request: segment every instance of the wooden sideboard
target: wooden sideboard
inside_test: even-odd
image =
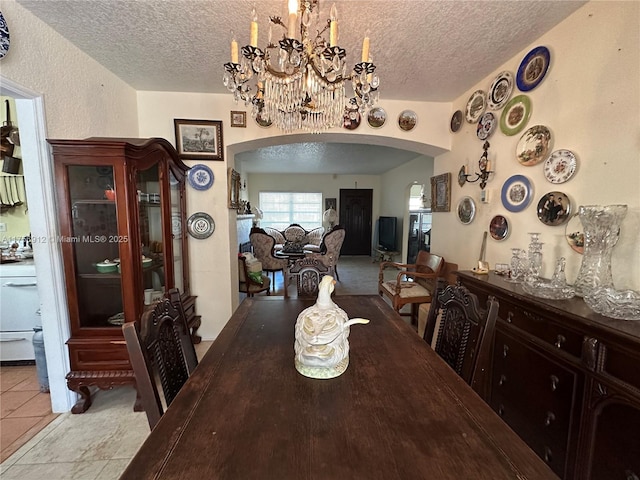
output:
[[[499,317],[495,334],[487,402],[503,419],[561,478],[579,480],[640,480],[640,322],[611,319],[595,313],[578,297],[568,300],[545,300],[524,293],[520,285],[506,282],[504,278],[494,274],[476,275],[472,272],[457,272],[458,280],[485,303],[490,294],[499,301]]]

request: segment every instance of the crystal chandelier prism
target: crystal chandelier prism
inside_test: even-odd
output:
[[[356,64],[351,72],[347,75],[346,51],[337,45],[338,37],[338,22],[335,4],[331,7],[330,18],[324,22],[319,22],[319,0],[303,0],[298,6],[298,0],[289,0],[289,16],[286,26],[281,17],[271,16],[267,43],[264,49],[258,48],[258,25],[255,7],[252,12],[250,44],[241,48],[242,56],[239,61],[238,43],[234,37],[231,42],[231,62],[224,63],[223,83],[237,101],[244,101],[247,106],[251,106],[251,115],[255,119],[274,124],[284,132],[303,130],[315,133],[341,126],[346,111],[358,109],[362,114],[379,100],[379,78],[375,71],[376,67],[369,56],[369,38],[367,33],[363,41],[362,61]],[[272,40],[274,27],[283,30],[281,37],[275,44]],[[346,84],[350,80],[354,95],[351,99],[346,99]],[[323,35],[328,31],[330,36],[328,42]]]

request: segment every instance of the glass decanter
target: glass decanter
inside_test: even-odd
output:
[[[576,295],[584,297],[592,290],[599,287],[612,288],[613,284],[611,265],[612,250],[618,240],[620,225],[627,212],[627,205],[616,205],[602,206],[593,205],[579,207],[579,216],[584,228],[584,236],[585,240],[583,256],[581,266],[574,285]]]

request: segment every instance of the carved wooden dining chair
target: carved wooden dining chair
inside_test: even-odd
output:
[[[439,327],[434,350],[452,368],[484,399],[488,399],[489,380],[487,376],[491,360],[491,348],[498,312],[498,302],[492,296],[488,299],[486,309],[480,308],[477,296],[470,292],[463,285],[448,285],[446,279],[439,277],[431,305],[425,330],[424,339],[428,344],[432,343],[435,324],[439,319]]]
[[[435,288],[436,280],[440,275],[445,263],[443,257],[424,251],[419,251],[416,260],[415,264],[407,264],[396,262],[380,262],[378,287],[379,295],[389,297],[393,307],[399,315],[403,305],[411,304],[411,322],[416,324],[419,304],[431,302],[433,292]],[[384,274],[387,268],[399,270],[394,281],[385,281]]]
[[[309,256],[295,260],[287,270],[287,277],[285,283],[285,287],[290,284],[291,279],[295,278],[296,282],[297,294],[299,298],[317,298],[319,291],[319,285],[322,278],[329,273],[329,269],[319,258],[312,256]]]
[[[144,312],[139,322],[127,322],[122,327],[135,377],[137,390],[147,417],[150,428],[153,429],[197,365],[197,359],[180,302],[176,303],[176,297],[169,292],[166,298],[158,302],[150,309]],[[162,392],[161,396],[156,382],[160,383]]]

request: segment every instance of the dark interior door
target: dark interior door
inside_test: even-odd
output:
[[[340,189],[339,212],[339,223],[346,229],[345,239],[341,251],[341,255],[371,255],[372,231],[372,205],[373,189]]]

